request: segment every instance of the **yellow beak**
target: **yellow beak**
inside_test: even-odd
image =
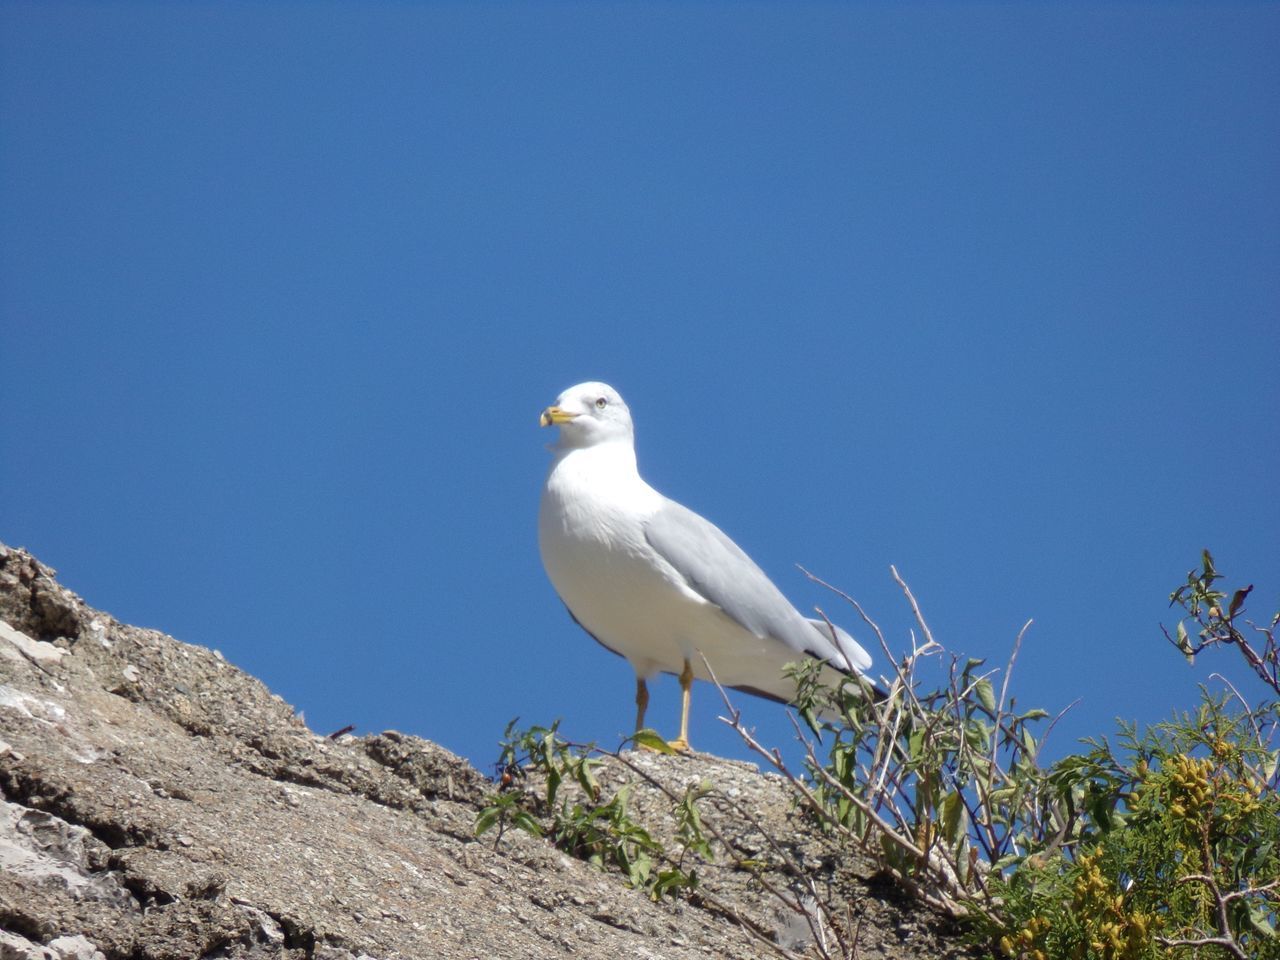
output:
[[[545,427],[554,425],[558,425],[570,422],[576,418],[579,414],[568,412],[557,406],[552,406],[543,411],[540,418],[540,426]]]

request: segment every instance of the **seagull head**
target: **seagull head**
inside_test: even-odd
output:
[[[541,412],[540,422],[542,427],[560,426],[560,447],[585,447],[609,441],[633,442],[634,433],[630,410],[615,389],[601,382],[586,382],[572,387],[562,392],[554,405]]]

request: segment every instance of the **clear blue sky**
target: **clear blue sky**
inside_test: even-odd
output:
[[[1,2],[0,19],[0,348],[6,408],[0,440],[0,540],[32,549],[94,606],[222,652],[302,710],[316,731],[397,729],[430,738],[487,765],[506,721],[563,722],[569,736],[613,743],[633,720],[631,670],[575,628],[544,577],[534,523],[548,457],[537,414],[566,386],[591,378],[614,383],[636,413],[641,470],[655,486],[716,521],[804,608],[817,603],[863,638],[857,618],[795,571],[798,562],[860,599],[901,649],[912,622],[887,570],[897,564],[943,643],[1002,662],[1022,622],[1034,617],[1016,677],[1022,703],[1056,709],[1083,698],[1055,734],[1060,750],[1124,717],[1153,722],[1186,705],[1220,659],[1190,668],[1160,638],[1168,594],[1208,545],[1225,572],[1258,584],[1250,612],[1264,619],[1280,605],[1280,6],[1273,4],[283,4]],[[739,756],[712,689],[695,695],[694,746]],[[782,708],[743,697],[747,717],[774,743],[790,736]],[[674,735],[679,692],[669,677],[656,686],[650,720]]]

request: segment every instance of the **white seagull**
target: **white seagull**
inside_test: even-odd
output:
[[[784,665],[810,656],[845,674],[866,672],[872,663],[869,654],[843,630],[800,614],[758,566],[714,524],[650,487],[638,474],[631,414],[618,392],[602,382],[587,382],[567,389],[541,416],[541,426],[559,426],[559,442],[550,447],[555,456],[542,492],[539,516],[539,544],[545,571],[575,621],[599,643],[628,660],[636,673],[636,730],[642,729],[648,701],[647,679],[660,672],[678,675],[682,691],[680,734],[670,745],[687,752],[691,681],[711,679],[706,663],[721,685],[786,703],[795,698],[795,682],[784,675]]]

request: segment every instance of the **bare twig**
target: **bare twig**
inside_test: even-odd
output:
[[[966,916],[971,909],[961,902],[967,898],[953,869],[944,864],[936,854],[930,855],[883,819],[872,805],[849,791],[822,768],[810,751],[811,765],[829,787],[837,791],[855,806],[901,849],[918,862],[927,863],[937,871],[935,877],[941,887],[950,888],[950,893],[938,888],[927,888],[905,872],[889,867],[897,879],[922,900],[956,917]],[[768,762],[771,767],[784,777],[805,803],[837,832],[856,844],[862,840],[839,823],[832,822],[821,802],[807,785],[792,773],[776,749],[771,751],[762,746],[741,722],[735,711],[735,716],[720,719],[735,730],[749,748]],[[976,909],[990,917],[986,910],[974,905]]]
[[[1009,684],[1022,642],[1027,631],[1034,621],[1028,619],[1017,635],[1008,661],[1005,670],[998,701],[995,722],[996,730],[1000,728],[1006,703]],[[990,765],[993,769],[998,766],[998,737],[993,737]]]
[[[737,801],[724,797],[738,812],[751,822],[757,833],[763,837],[777,856],[791,867],[793,873],[806,887],[811,897],[822,913],[827,925],[835,935],[843,957],[853,958],[854,954],[848,948],[838,925],[833,922],[826,900],[820,893],[812,876],[792,863],[790,858],[781,849],[772,835],[763,829],[756,818]],[[828,956],[825,943],[826,937],[821,918],[816,919],[796,898],[790,898],[757,870],[754,877],[770,893],[791,910],[803,916],[821,950],[824,957]],[[741,731],[745,729],[741,723],[740,712],[732,703],[727,692],[719,682],[711,665],[703,654],[699,654],[710,678],[719,692],[727,710],[732,716],[731,724],[735,730]],[[710,822],[703,820],[704,824],[727,850],[735,849]]]
[[[1077,706],[1081,702],[1081,698],[1077,698],[1056,714],[1047,726],[1044,736],[1040,740],[1037,746],[1037,751],[1032,757],[1033,762],[1038,762],[1039,754],[1045,743],[1058,723],[1066,714]]]
[[[928,646],[939,646],[934,639],[917,601],[910,589],[901,577],[895,567],[891,564],[890,569],[892,577],[905,594],[917,621],[926,638]]]

